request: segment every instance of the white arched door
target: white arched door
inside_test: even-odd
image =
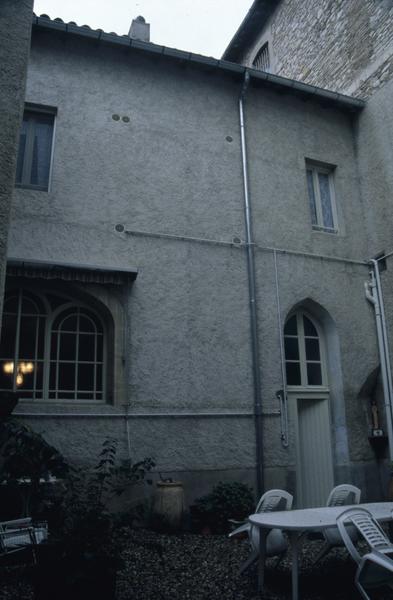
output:
[[[306,312],[298,311],[287,319],[284,330],[285,357],[289,414],[292,426],[296,451],[297,507],[321,506],[325,504],[328,495],[334,484],[328,383],[322,332],[315,321]]]

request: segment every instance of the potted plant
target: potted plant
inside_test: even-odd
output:
[[[230,528],[229,520],[232,519],[242,521],[252,513],[254,509],[254,500],[252,489],[248,486],[239,482],[233,482],[227,483],[219,482],[210,493],[197,499],[190,509],[191,522],[194,529],[199,532],[208,533],[224,534],[229,532]]]

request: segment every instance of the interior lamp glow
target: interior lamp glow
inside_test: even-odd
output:
[[[24,380],[23,375],[33,372],[34,368],[34,364],[31,362],[20,362],[17,366],[17,372],[15,382],[17,386],[23,385]],[[14,362],[11,361],[3,363],[2,369],[5,374],[13,375],[14,371]]]

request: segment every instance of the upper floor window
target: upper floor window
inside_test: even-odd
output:
[[[267,41],[259,50],[254,59],[252,64],[255,68],[266,72],[270,72],[270,62],[269,45]]]
[[[286,368],[286,377],[288,386],[323,386],[325,378],[320,335],[316,325],[306,313],[299,311],[290,317],[285,324],[284,333],[285,358]]]
[[[312,227],[317,230],[324,231],[331,233],[337,233],[338,226],[333,181],[333,167],[316,164],[307,161],[306,166],[307,186],[309,199]]]
[[[73,401],[77,400],[104,401],[106,366],[106,337],[103,323],[98,315],[88,307],[55,293],[38,294],[22,287],[7,291],[4,302],[3,323],[0,347],[0,390],[8,390],[17,391],[20,397],[33,400],[52,400]]]
[[[37,109],[26,108],[24,114],[20,134],[18,156],[17,160],[16,181],[16,186],[47,191],[49,186],[53,139],[55,113],[55,109]]]

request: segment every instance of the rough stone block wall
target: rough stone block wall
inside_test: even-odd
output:
[[[272,51],[273,71],[277,74],[336,91],[367,97],[378,87],[382,86],[391,75],[392,68],[393,36],[393,2],[389,0],[296,0],[283,0],[255,43],[248,53],[247,62],[251,64],[254,55],[268,32],[270,36]]]
[[[1,325],[2,303],[6,258],[10,208],[14,185],[17,147],[19,130],[23,109],[27,63],[30,44],[31,27],[33,0],[2,0],[0,4],[0,60],[1,64],[0,75],[0,323]]]

